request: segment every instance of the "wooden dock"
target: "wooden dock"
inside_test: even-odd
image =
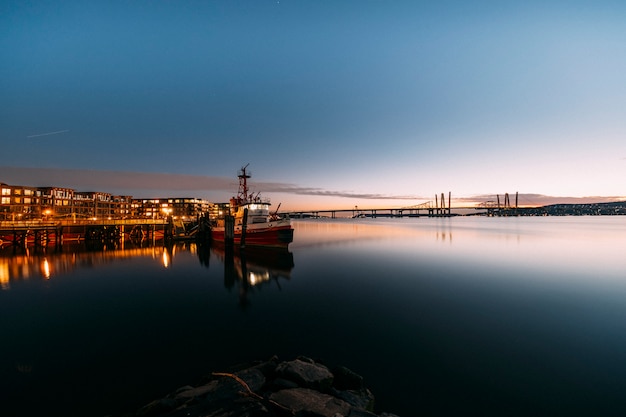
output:
[[[142,219],[125,219],[123,220],[73,220],[51,221],[6,221],[0,222],[0,248],[10,246],[16,247],[60,245],[66,243],[89,242],[108,242],[123,239],[151,240],[155,241],[174,237],[175,229],[172,222],[167,219],[146,220]]]

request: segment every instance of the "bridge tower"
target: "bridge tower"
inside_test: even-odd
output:
[[[497,207],[499,215],[510,215],[510,210],[514,208],[511,205],[509,193],[505,193],[504,196],[504,201],[502,206],[501,207],[499,195],[498,194],[496,195],[497,199]],[[517,215],[518,205],[518,192],[516,192],[515,199],[515,215]]]
[[[436,193],[435,195],[435,206],[436,214],[441,215],[450,215],[451,213],[451,192],[449,192],[448,197],[448,204],[446,209],[445,197],[445,193],[441,193],[439,201]]]

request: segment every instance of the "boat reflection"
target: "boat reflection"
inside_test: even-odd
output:
[[[294,266],[293,255],[287,248],[272,248],[250,247],[241,250],[238,246],[228,246],[215,242],[211,250],[224,264],[224,286],[230,290],[237,285],[239,294],[239,304],[243,309],[250,304],[249,295],[257,288],[264,285],[275,283],[280,290],[280,279],[289,280]]]

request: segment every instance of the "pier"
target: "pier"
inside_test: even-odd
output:
[[[136,240],[167,241],[194,238],[200,228],[187,228],[180,221],[174,222],[171,217],[159,219],[78,220],[45,221],[41,220],[29,221],[0,221],[0,248],[10,246],[15,248],[28,246],[45,247],[52,245],[58,246],[67,243],[94,242],[112,242],[120,240]]]

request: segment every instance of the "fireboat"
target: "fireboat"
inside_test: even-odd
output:
[[[230,222],[234,217],[233,243],[240,246],[243,242],[247,246],[253,246],[286,248],[293,240],[294,231],[289,217],[278,215],[278,210],[270,213],[270,199],[260,197],[260,193],[250,193],[247,182],[251,175],[247,170],[249,163],[238,171],[239,186],[237,196],[230,199]],[[212,239],[222,243],[228,236],[227,226],[228,216],[220,217],[212,227],[211,232]]]

